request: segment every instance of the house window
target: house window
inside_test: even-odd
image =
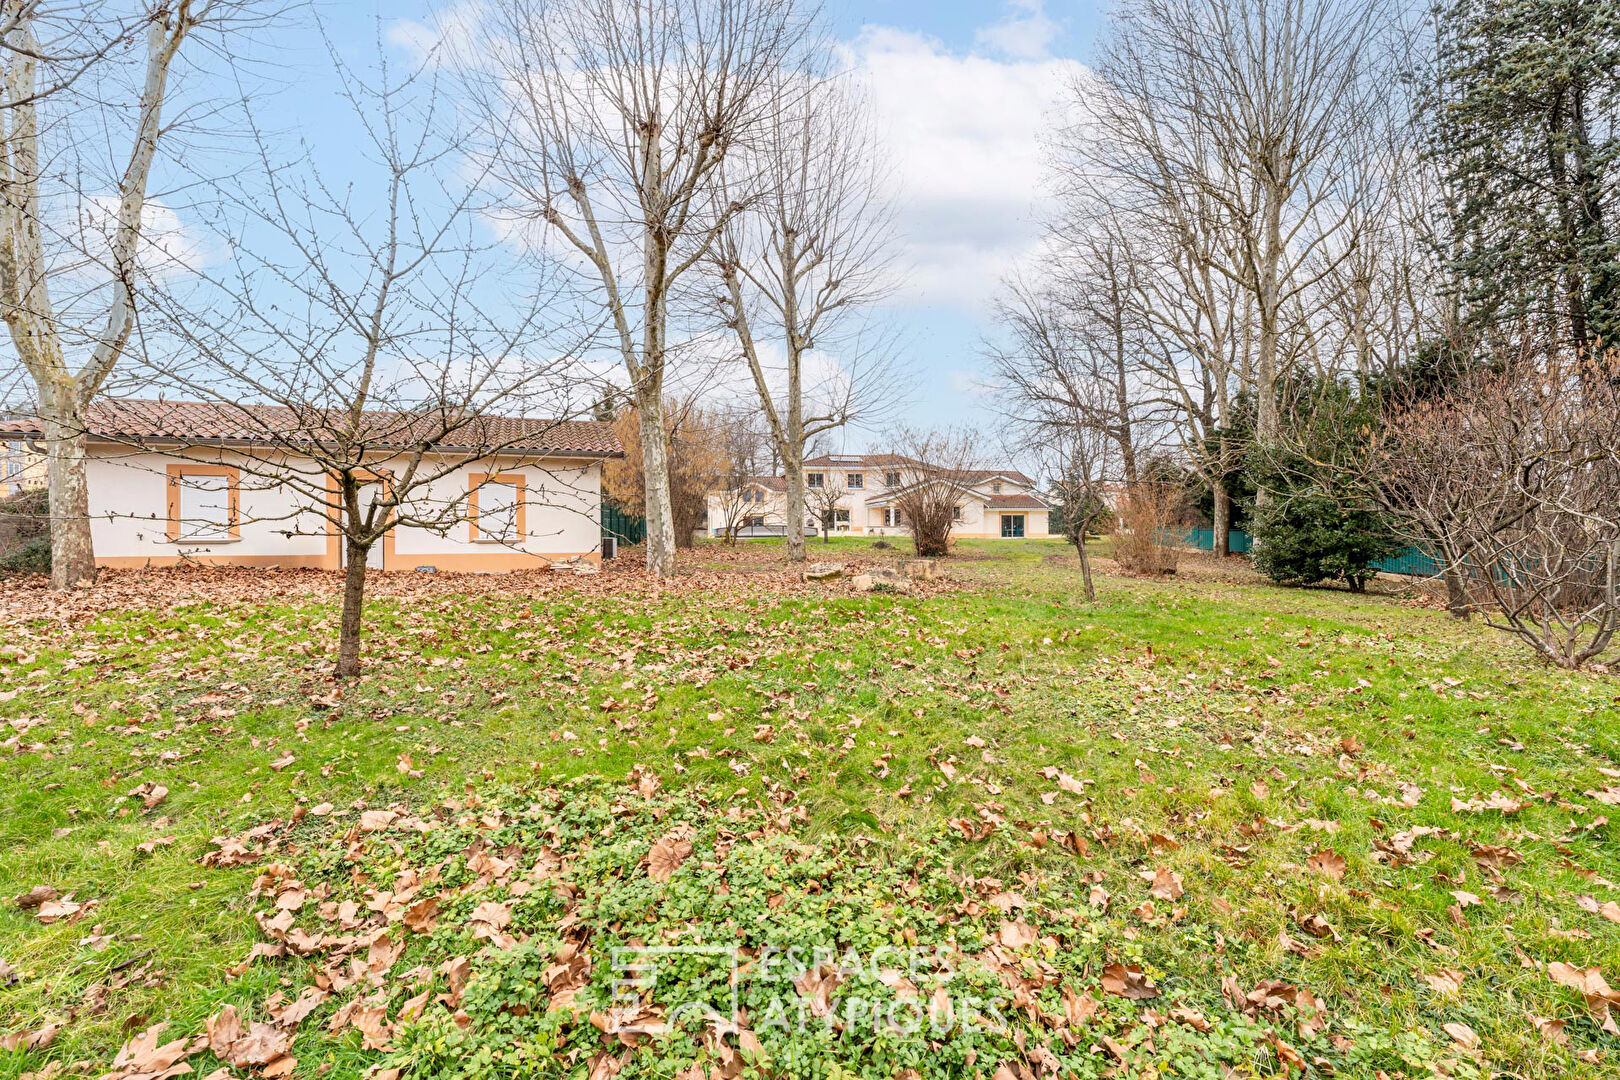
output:
[[[806,487],[814,489],[819,489],[825,487],[825,475],[820,472],[810,472],[805,475]]]
[[[744,528],[759,528],[764,526],[765,522],[763,515],[753,515],[745,518],[744,523]]]
[[[958,505],[953,507],[952,516],[953,521],[961,522],[962,518],[962,506]]]
[[[519,542],[525,538],[525,478],[520,474],[475,474],[470,479],[472,486],[469,496],[470,539],[483,542]]]
[[[850,490],[860,490],[864,488],[864,473],[854,472],[856,473],[848,473],[846,477],[846,487]]]
[[[884,509],[883,523],[885,527],[899,527],[902,523],[902,519],[901,514],[898,508],[890,507]]]
[[[900,486],[900,471],[885,471],[883,475],[883,481],[885,486],[891,488]]]
[[[991,486],[992,494],[998,495],[1002,494],[1003,486],[1000,481],[994,481]]]
[[[851,521],[850,511],[847,509],[835,509],[834,514],[834,523],[847,525]]]
[[[170,541],[184,543],[221,542],[239,539],[239,470],[230,466],[168,465],[167,536]]]

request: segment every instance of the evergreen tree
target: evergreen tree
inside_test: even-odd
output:
[[[1326,581],[1343,581],[1353,592],[1361,592],[1374,572],[1372,563],[1400,552],[1403,546],[1390,524],[1353,484],[1358,471],[1348,467],[1366,452],[1379,419],[1378,397],[1334,380],[1301,377],[1289,385],[1282,410],[1284,437],[1277,445],[1254,450],[1248,463],[1256,486],[1272,496],[1253,508],[1250,528],[1256,542],[1253,566],[1281,584],[1308,585]]]
[[[1449,253],[1464,314],[1477,333],[1516,316],[1553,317],[1568,343],[1583,351],[1620,339],[1620,117],[1620,0],[1452,0],[1436,11],[1438,39],[1427,135],[1447,183],[1453,249]]]

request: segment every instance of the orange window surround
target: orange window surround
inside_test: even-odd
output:
[[[520,473],[502,474],[470,474],[469,481],[468,516],[471,541],[482,539],[479,527],[479,492],[483,485],[492,483],[512,485],[515,489],[516,502],[515,521],[515,539],[521,542],[526,536],[526,477]]]
[[[180,541],[182,529],[181,506],[181,490],[184,477],[191,476],[223,477],[227,480],[228,500],[228,539],[240,539],[239,469],[233,466],[193,464],[171,464],[166,467],[166,495],[167,537],[171,542]]]

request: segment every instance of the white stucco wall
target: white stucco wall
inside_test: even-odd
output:
[[[249,460],[240,450],[187,451],[184,458],[159,452],[133,452],[125,446],[92,445],[87,463],[92,535],[97,561],[109,565],[160,565],[181,559],[254,565],[331,566],[335,549],[323,514],[311,508],[298,493],[244,467]],[[538,556],[592,554],[599,552],[600,461],[584,459],[548,461],[544,467],[513,458],[459,466],[419,494],[424,507],[461,500],[457,521],[444,533],[402,525],[393,530],[388,545],[393,555],[388,570],[440,563],[445,570],[508,569],[545,562]],[[169,539],[168,470],[170,465],[217,465],[238,467],[238,538],[181,543]],[[524,536],[507,543],[472,540],[465,502],[475,474],[522,474],[525,488]],[[306,459],[292,464],[303,475],[314,475],[314,464]],[[257,471],[263,472],[262,459],[254,459]]]
[[[571,554],[595,551],[600,544],[600,463],[582,461],[552,464],[544,467],[507,460],[462,467],[429,486],[423,495],[425,506],[466,498],[476,474],[522,475],[525,483],[525,536],[510,543],[473,540],[471,522],[461,520],[445,534],[425,529],[400,526],[395,530],[394,549],[400,558],[503,550],[539,554]]]
[[[168,466],[179,464],[242,465],[242,456],[236,452],[189,453],[185,459],[160,453],[132,452],[127,448],[92,446],[86,465],[93,546],[98,559],[137,559],[209,556],[319,558],[328,551],[323,520],[317,513],[300,512],[301,504],[290,491],[243,473],[238,484],[240,539],[179,544],[168,539]]]

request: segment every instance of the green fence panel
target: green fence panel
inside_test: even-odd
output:
[[[621,545],[634,545],[644,543],[646,534],[646,523],[644,517],[627,513],[614,505],[603,503],[600,508],[601,529],[604,537],[609,536],[616,537]]]
[[[1379,571],[1416,577],[1428,577],[1437,575],[1440,571],[1440,563],[1430,555],[1418,549],[1409,548],[1391,557],[1373,562],[1371,566]]]
[[[1409,548],[1391,557],[1373,562],[1371,566],[1379,571],[1417,577],[1436,576],[1440,571],[1440,565],[1431,555],[1418,549]],[[1185,543],[1202,550],[1214,550],[1214,531],[1209,528],[1196,528],[1185,531]],[[1239,554],[1251,553],[1253,539],[1245,530],[1233,529],[1229,535],[1230,553]]]
[[[1185,531],[1184,542],[1200,550],[1214,551],[1214,530],[1210,528],[1195,528]],[[1252,539],[1246,531],[1232,528],[1229,532],[1229,552],[1233,554],[1242,554],[1250,552],[1252,545]]]

